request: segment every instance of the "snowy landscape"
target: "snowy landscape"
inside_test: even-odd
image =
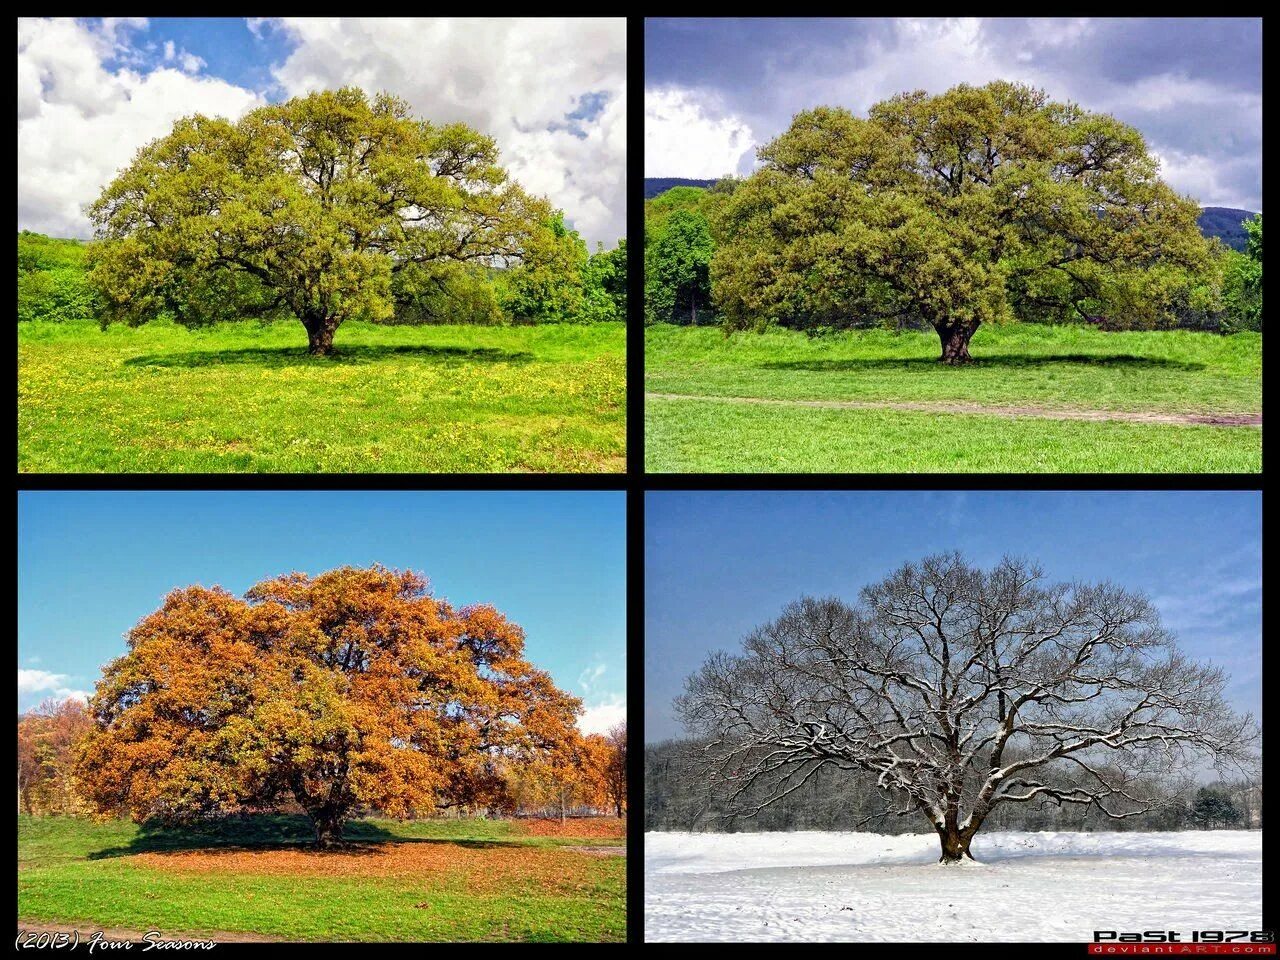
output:
[[[1139,930],[1258,929],[1261,922],[1261,830],[1217,830],[1178,832],[995,832],[978,834],[971,849],[976,861],[939,865],[937,836],[804,831],[784,833],[725,833],[650,832],[645,834],[645,939],[652,941],[960,941],[1087,942],[1095,929]]]

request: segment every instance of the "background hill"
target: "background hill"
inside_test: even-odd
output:
[[[674,187],[680,186],[709,187],[717,181],[713,179],[661,178],[644,178],[644,199],[650,199]]]
[[[1205,207],[1197,219],[1203,235],[1210,237],[1217,236],[1228,246],[1236,250],[1243,251],[1246,244],[1247,234],[1241,222],[1255,216],[1254,212],[1235,208]]]

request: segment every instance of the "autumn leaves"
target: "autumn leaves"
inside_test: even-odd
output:
[[[524,658],[523,630],[490,605],[455,608],[432,594],[420,574],[375,567],[343,567],[315,576],[293,573],[259,583],[240,598],[222,589],[193,586],[174,591],[129,633],[129,652],[109,665],[90,705],[97,725],[79,750],[76,774],[83,793],[97,811],[178,822],[231,811],[300,807],[311,818],[318,846],[339,843],[344,821],[359,811],[402,817],[453,808],[503,812],[539,790],[572,797],[581,805],[621,813],[625,805],[625,727],[605,736],[582,736],[575,723],[582,704]]]

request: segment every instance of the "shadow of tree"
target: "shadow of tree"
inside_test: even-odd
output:
[[[1100,356],[1081,354],[1063,354],[1031,356],[977,354],[968,368],[991,368],[1028,369],[1060,365],[1075,365],[1102,368],[1114,368],[1123,367],[1191,371],[1204,369],[1205,363],[1120,354]],[[849,371],[881,369],[941,368],[941,364],[935,357],[913,357],[909,358],[877,358],[830,360],[817,359],[789,361],[771,361],[758,364],[762,368],[769,369],[819,371]]]
[[[483,363],[527,363],[535,358],[529,351],[509,351],[497,348],[414,345],[353,345],[344,347],[339,345],[330,357],[314,357],[299,347],[250,348],[158,354],[133,357],[123,361],[126,366],[178,368],[194,368],[230,364],[251,364],[272,368],[294,367],[303,364],[357,364],[372,363],[396,357],[403,357],[442,364]]]
[[[91,860],[109,859],[143,853],[224,850],[264,850],[299,849],[317,852],[372,853],[387,844],[420,843],[453,845],[479,849],[508,846],[509,842],[497,840],[409,837],[394,834],[379,824],[363,820],[351,820],[344,826],[342,845],[329,851],[314,851],[312,826],[307,816],[291,814],[236,814],[192,824],[176,825],[150,820],[144,822],[137,833],[128,843],[91,852],[87,858]]]

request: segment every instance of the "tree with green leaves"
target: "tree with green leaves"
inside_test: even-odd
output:
[[[710,266],[714,245],[706,219],[701,212],[680,210],[671,214],[666,220],[662,232],[646,249],[646,313],[650,322],[687,322],[697,325],[699,308],[707,311],[711,303]]]
[[[1227,249],[1222,252],[1221,296],[1223,312],[1222,329],[1227,332],[1243,330],[1262,331],[1262,214],[1258,215],[1243,223],[1248,238],[1243,252]]]
[[[771,322],[805,330],[879,324],[929,323],[939,334],[943,363],[967,363],[971,336],[983,323],[1000,323],[1028,313],[1152,327],[1168,320],[1167,304],[1177,298],[1212,254],[1196,225],[1198,206],[1165,186],[1141,133],[1109,116],[1051,100],[1040,89],[998,80],[981,87],[961,85],[941,94],[905,93],[873,106],[864,119],[842,108],[820,107],[798,114],[787,131],[759,151],[760,168],[712,207],[712,229],[718,245],[711,269],[716,301],[731,329]]]
[[[506,314],[519,323],[542,323],[577,319],[583,307],[584,299],[583,277],[588,261],[587,245],[578,233],[566,224],[563,213],[557,211],[546,219],[541,230],[534,235],[522,263],[503,273],[500,279],[499,299]]]
[[[392,279],[402,272],[456,263],[498,267],[520,264],[540,242],[553,215],[550,205],[509,180],[492,139],[460,123],[437,125],[413,117],[406,102],[384,93],[371,99],[356,88],[316,93],[257,109],[235,122],[199,115],[178,121],[170,134],[144,147],[89,209],[101,242],[92,246],[92,280],[107,304],[103,320],[142,323],[163,312],[190,326],[247,316],[294,316],[305,326],[311,354],[331,354],[335,330],[349,318],[385,319],[393,313]]]
[[[596,253],[590,256],[584,270],[584,319],[590,321],[612,321],[625,322],[627,317],[627,254],[626,241],[623,237],[612,250],[605,250],[601,244]]]

